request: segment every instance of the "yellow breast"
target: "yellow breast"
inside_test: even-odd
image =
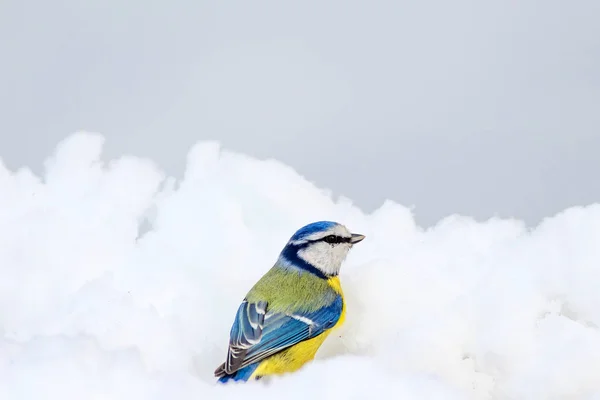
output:
[[[311,339],[303,341],[266,359],[262,361],[253,374],[251,378],[287,373],[296,371],[309,361],[313,360],[318,350],[330,333],[339,327],[344,323],[346,311],[345,303],[343,300],[342,305],[342,311],[338,321],[334,327]],[[334,276],[327,281],[330,286],[343,298],[343,294],[339,278]]]
[[[332,287],[335,292],[339,294],[342,298],[342,300],[344,300],[344,298],[339,277],[336,277],[338,276],[328,279],[328,284]],[[339,319],[337,323],[332,329],[332,330],[337,328],[339,327],[344,323],[346,315],[346,310],[345,301],[342,302],[342,311]]]

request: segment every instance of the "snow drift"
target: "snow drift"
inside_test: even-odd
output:
[[[468,217],[450,216],[426,231],[417,226],[408,208],[388,201],[372,215],[365,214],[346,199],[336,200],[277,161],[262,161],[223,151],[214,143],[200,143],[190,151],[184,178],[177,183],[149,160],[126,156],[106,163],[102,161],[103,137],[81,132],[61,142],[41,178],[24,169],[14,172],[0,164],[0,399],[175,399],[284,398],[288,399],[363,398],[442,399],[600,399],[600,206],[574,207],[548,219],[531,231],[521,221],[493,219],[480,223]],[[290,235],[303,224],[322,219],[335,220],[368,237],[351,252],[340,274],[348,303],[347,325],[329,338],[314,361],[297,373],[263,383],[217,386],[211,372],[224,360],[228,334],[236,308],[246,291],[270,267]]]

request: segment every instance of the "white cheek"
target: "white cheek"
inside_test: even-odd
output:
[[[299,257],[305,261],[316,267],[328,275],[333,275],[338,273],[342,263],[346,257],[350,248],[350,244],[339,244],[332,246],[326,243],[320,242],[321,243],[316,243],[298,252]]]

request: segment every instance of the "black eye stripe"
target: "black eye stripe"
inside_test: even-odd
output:
[[[330,244],[348,243],[350,242],[350,238],[343,237],[334,235],[329,235],[317,241],[323,241]]]
[[[349,243],[351,242],[351,238],[334,235],[329,235],[322,238],[314,240],[309,240],[302,245],[300,246],[304,247],[308,245],[313,243],[324,242],[333,245],[341,243]]]

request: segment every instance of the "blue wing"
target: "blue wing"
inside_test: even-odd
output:
[[[265,302],[249,303],[245,301],[239,307],[231,332],[227,361],[214,371],[216,376],[222,376],[231,374],[244,367],[262,360],[300,342],[317,336],[336,324],[342,312],[343,302],[341,296],[337,296],[332,303],[317,310],[309,312],[284,313],[267,311],[268,304]]]
[[[254,303],[248,303],[245,299],[239,306],[230,334],[230,340],[227,359],[224,365],[226,373],[230,373],[240,368],[242,362],[247,351],[254,345],[259,342],[261,337],[265,318],[267,303],[261,301]]]

